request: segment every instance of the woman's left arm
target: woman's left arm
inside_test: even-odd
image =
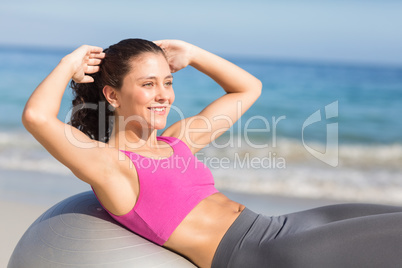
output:
[[[172,40],[156,41],[156,43],[164,49],[172,72],[177,71],[189,65],[190,65],[210,77],[220,85],[227,93],[214,101],[206,107],[198,114],[175,123],[166,130],[162,135],[177,137],[187,143],[194,154],[217,138],[227,130],[241,117],[244,112],[248,110],[261,94],[262,84],[259,80],[249,73],[228,61],[220,57],[200,48],[182,41]],[[194,95],[203,94],[203,92],[199,92]]]

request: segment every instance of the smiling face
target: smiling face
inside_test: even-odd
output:
[[[133,59],[131,63],[132,69],[123,79],[123,84],[120,90],[116,91],[118,104],[116,111],[116,116],[122,116],[129,126],[153,129],[163,129],[166,125],[167,116],[175,97],[172,85],[173,78],[171,74],[170,69],[165,57],[162,53],[155,53],[149,52],[141,55]]]

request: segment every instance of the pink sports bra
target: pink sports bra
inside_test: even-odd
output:
[[[136,169],[138,176],[140,188],[139,196],[133,209],[125,215],[117,216],[109,212],[112,217],[127,228],[140,235],[162,246],[177,227],[193,208],[201,201],[212,194],[219,192],[214,186],[214,182],[212,174],[206,166],[194,156],[186,144],[179,139],[172,137],[161,137],[156,138],[165,142],[171,146],[173,150],[173,154],[168,158],[154,159],[142,156],[133,152],[123,151],[132,161]]]

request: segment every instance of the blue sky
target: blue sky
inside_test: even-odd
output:
[[[133,37],[139,37],[151,40],[169,38],[186,40],[221,55],[236,55],[282,59],[347,62],[402,65],[402,0],[284,0],[214,1],[210,0],[198,1],[128,1],[95,1],[83,0],[55,1],[7,0],[0,3],[0,45],[16,45],[73,48],[85,43],[106,47],[122,39]]]

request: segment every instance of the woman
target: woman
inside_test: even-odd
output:
[[[111,216],[131,230],[152,241],[184,256],[200,267],[364,267],[376,264],[384,266],[402,265],[402,259],[399,248],[402,244],[402,208],[372,205],[344,205],[332,206],[276,217],[266,217],[255,213],[220,193],[215,189],[211,172],[193,155],[219,136],[239,119],[238,102],[244,113],[261,94],[261,82],[250,74],[229,62],[200,48],[182,41],[170,40],[151,42],[139,39],[128,39],[111,46],[103,52],[100,47],[83,46],[63,58],[54,70],[37,88],[27,102],[22,118],[25,126],[40,143],[56,158],[70,169],[77,177],[91,185],[99,200]],[[165,128],[167,116],[174,100],[172,73],[186,67],[188,64],[215,80],[227,93],[210,104],[197,115],[182,120],[168,127],[158,138],[156,130]],[[70,126],[57,119],[61,98],[70,79],[75,93],[74,108]]]

